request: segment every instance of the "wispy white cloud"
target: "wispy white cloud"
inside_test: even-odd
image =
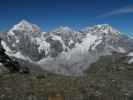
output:
[[[116,15],[125,14],[133,13],[133,6],[127,6],[125,7],[124,7],[117,9],[114,10],[106,13],[99,16],[97,17],[104,17],[102,18],[107,17],[108,17]]]

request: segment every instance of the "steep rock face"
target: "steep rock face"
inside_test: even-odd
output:
[[[21,68],[19,67],[19,63],[12,59],[6,54],[5,55],[5,50],[3,48],[1,44],[1,38],[0,41],[0,62],[2,65],[3,66],[7,68],[10,72],[19,72]]]
[[[25,58],[22,54],[18,53],[18,54],[12,56],[12,54],[8,54],[6,50],[4,49],[3,45],[4,41],[0,39],[0,73],[4,72],[2,71],[16,72],[27,73],[31,73],[36,72],[34,73],[38,72],[37,73],[43,72],[40,66],[35,64],[36,63],[31,63],[25,59]],[[14,56],[16,57],[13,57]]]
[[[14,54],[14,55],[19,53],[20,54],[24,56],[28,56],[30,58],[32,57],[33,60],[35,60],[38,58],[35,56],[39,56],[39,52],[38,54],[37,49],[38,45],[37,45],[30,41],[34,38],[41,35],[40,32],[39,26],[38,28],[37,26],[30,23],[24,20],[21,21],[21,22],[16,25],[15,25],[5,34],[3,35],[5,35],[3,41],[4,39],[4,47],[7,47],[4,49],[9,48],[10,50],[9,54],[10,53]]]
[[[27,60],[37,61],[42,58],[45,57],[48,51],[47,51],[49,47],[49,45],[42,36],[42,34],[40,28],[36,25],[30,23],[24,20],[21,21],[21,22],[14,26],[8,31],[4,39],[5,40],[5,44],[9,49],[10,47],[10,50],[14,55],[19,52],[20,53],[27,58],[29,59]]]
[[[67,47],[69,48],[67,49],[71,49],[75,47],[76,43],[79,43],[81,41],[80,32],[77,32],[73,30],[69,27],[65,26],[60,26],[60,27],[54,30],[51,34],[53,34],[61,37],[63,41],[66,46]]]
[[[49,36],[46,40],[50,45],[50,56],[52,57],[56,57],[57,56],[64,50],[65,46],[60,37],[56,36]],[[64,49],[63,47],[64,45]]]

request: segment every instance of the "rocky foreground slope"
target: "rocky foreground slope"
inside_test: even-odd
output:
[[[100,58],[97,62],[91,65],[89,69],[86,70],[86,76],[75,77],[69,76],[64,76],[45,72],[42,74],[37,75],[31,74],[18,74],[20,73],[13,74],[9,73],[3,74],[0,75],[0,99],[3,100],[51,100],[52,97],[52,100],[132,100],[133,98],[133,84],[132,86],[133,80],[133,64],[127,64],[127,62],[124,62],[128,60],[124,55],[118,56],[117,57],[116,54],[112,56],[108,56],[100,57]]]

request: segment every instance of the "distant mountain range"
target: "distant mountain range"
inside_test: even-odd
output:
[[[133,38],[126,35],[120,32],[116,29],[107,24],[97,25],[95,25],[91,27],[87,27],[79,31],[75,31],[68,27],[64,27],[62,26],[50,32],[42,32],[40,28],[40,27],[25,20],[22,20],[17,24],[12,27],[8,32],[2,32],[0,35],[2,39],[1,43],[3,47],[6,50],[6,54],[11,57],[18,59],[20,64],[22,63],[20,60],[23,60],[23,65],[24,63],[28,65],[29,63],[33,65],[36,65],[39,69],[61,74],[66,75],[82,75],[85,70],[89,68],[90,64],[94,63],[95,62],[102,56],[111,55],[115,53],[121,54],[125,54],[126,56],[130,57],[129,61],[126,63],[133,63]]]

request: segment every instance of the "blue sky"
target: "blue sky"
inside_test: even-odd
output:
[[[109,24],[121,31],[126,33],[133,34],[133,0],[0,0],[0,31],[6,30],[8,29],[13,25],[19,22],[20,20],[25,19],[40,26],[41,27],[43,31],[49,31],[54,29],[59,26],[63,25],[64,26],[69,26],[76,30],[82,29],[83,27],[90,26],[97,24]]]

